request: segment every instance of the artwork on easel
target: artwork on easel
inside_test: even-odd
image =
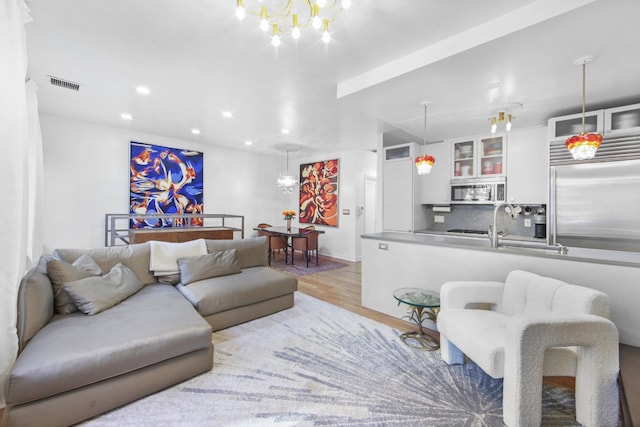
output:
[[[203,213],[203,153],[190,150],[184,150],[130,141],[130,204],[129,213],[134,214],[198,214]],[[191,225],[202,226],[202,219],[163,220],[158,218],[149,218],[145,219],[131,219],[130,228],[157,228],[183,226],[189,221]]]
[[[338,227],[338,193],[339,159],[332,160],[322,161],[305,164],[300,164],[300,170],[299,223],[312,224],[325,225]]]

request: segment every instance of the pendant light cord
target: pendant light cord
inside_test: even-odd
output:
[[[427,129],[427,106],[425,103],[424,108],[424,122],[423,141],[423,156],[427,155],[426,154],[426,147],[427,139],[426,135]]]
[[[585,120],[586,100],[586,82],[585,84],[586,76],[586,63],[583,63],[582,66],[582,134],[585,134]]]

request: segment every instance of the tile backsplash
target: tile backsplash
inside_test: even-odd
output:
[[[429,206],[427,210],[427,229],[431,231],[445,231],[453,229],[488,230],[489,226],[493,221],[494,205],[451,205],[451,212],[436,212]],[[522,208],[522,213],[514,220],[504,211],[504,207],[500,208],[498,215],[498,230],[511,234],[534,237],[534,215],[540,207],[546,207],[543,205],[514,205]],[[531,227],[525,227],[525,219],[530,219]],[[531,215],[523,215],[527,207],[530,211]],[[436,215],[440,221],[444,218],[444,222],[436,222]]]

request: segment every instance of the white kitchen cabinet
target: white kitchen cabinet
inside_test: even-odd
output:
[[[498,176],[504,176],[506,169],[506,156],[507,150],[506,137],[502,132],[485,136],[470,138],[451,140],[452,170],[451,179],[464,179],[480,177],[484,178]]]
[[[450,140],[452,163],[451,178],[455,179],[460,178],[467,178],[474,177],[476,173],[476,138],[463,138],[465,139]]]
[[[507,194],[506,201],[511,203],[536,205],[548,203],[548,173],[549,169],[548,156],[547,132],[545,127],[511,130],[508,136],[508,142],[509,148],[507,158]]]
[[[635,104],[631,105],[607,109],[604,110],[604,137],[614,137],[640,134],[640,104]]]
[[[428,155],[432,155],[435,159],[435,163],[430,174],[422,175],[422,203],[435,205],[440,204],[450,204],[450,192],[451,158],[451,153],[450,144],[446,141],[427,145],[426,151]]]
[[[421,183],[414,164],[414,159],[417,152],[417,144],[410,143],[385,148],[383,168],[383,230],[388,231],[397,231],[412,232],[418,229],[426,229],[426,215],[421,204]]]
[[[577,114],[555,117],[548,120],[548,141],[552,141],[562,139],[566,139],[571,136],[579,134],[582,130],[582,113],[577,113]],[[585,132],[590,133],[594,132],[603,133],[604,129],[604,114],[603,110],[585,112]]]
[[[585,113],[585,132],[590,133],[597,132],[608,138],[640,134],[640,104],[633,104],[624,106],[599,110],[589,111]],[[582,113],[575,114],[548,119],[548,140],[552,141],[566,139],[571,136],[579,134],[582,130]]]

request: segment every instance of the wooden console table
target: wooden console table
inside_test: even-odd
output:
[[[201,228],[193,228],[181,229],[177,228],[157,229],[133,229],[129,231],[129,244],[142,243],[152,240],[170,242],[184,242],[199,239],[199,238],[221,240],[232,240],[234,237],[234,230],[230,228]]]

